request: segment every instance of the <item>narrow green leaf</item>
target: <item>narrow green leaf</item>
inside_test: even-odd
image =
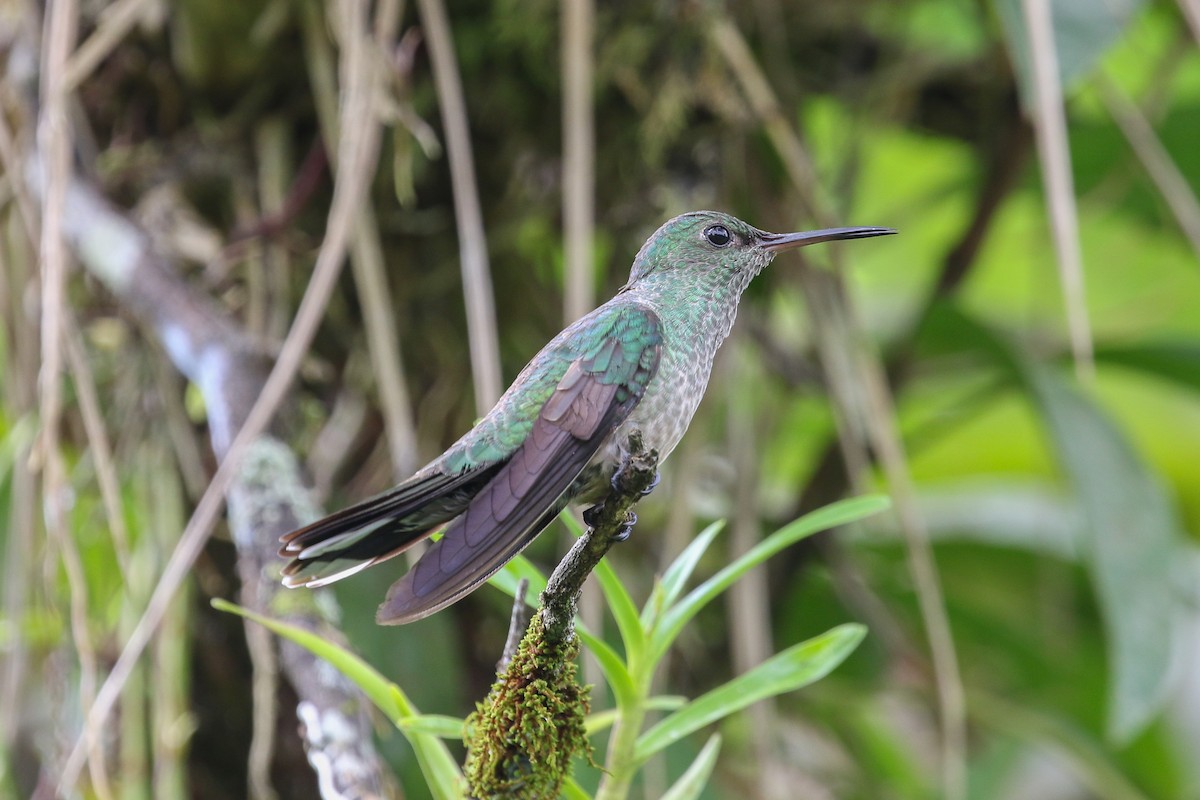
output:
[[[650,631],[657,622],[659,616],[676,601],[700,560],[717,535],[723,530],[725,523],[722,519],[709,525],[685,547],[678,557],[671,563],[656,586],[642,613],[641,621],[644,630]]]
[[[568,776],[562,786],[561,795],[566,800],[591,800],[591,796],[571,777]]]
[[[328,662],[362,690],[367,697],[401,730],[412,746],[424,776],[436,800],[458,800],[462,794],[461,788],[462,776],[457,763],[442,740],[433,735],[405,730],[404,725],[420,716],[403,691],[355,654],[308,631],[286,623],[266,617],[216,597],[211,601],[214,608],[250,619],[302,647]]]
[[[866,628],[861,625],[849,622],[779,653],[748,672],[707,693],[660,722],[639,737],[634,756],[640,763],[656,752],[701,728],[761,700],[801,688],[825,676],[848,656],[865,636]]]
[[[1167,495],[1157,478],[1146,468],[1122,433],[1089,399],[1056,374],[1040,366],[1027,364],[1024,370],[1064,469],[1070,477],[1083,509],[1092,574],[1105,621],[1111,670],[1108,734],[1119,742],[1127,742],[1161,709],[1167,695],[1167,667],[1171,660],[1175,603],[1167,577],[1180,552],[1177,520]]]
[[[403,694],[397,695],[399,688],[355,654],[306,630],[261,615],[220,598],[215,598],[210,602],[215,609],[244,617],[260,624],[277,634],[303,647],[335,667],[352,682],[396,725],[410,716],[408,704]]]
[[[612,726],[620,713],[619,709],[614,708],[588,715],[585,721],[586,732],[589,736],[607,729]],[[658,711],[673,711],[687,705],[688,699],[682,696],[669,695],[650,697],[642,704],[642,709]]]
[[[889,499],[883,496],[865,496],[839,501],[812,512],[776,531],[692,591],[676,605],[665,612],[661,622],[652,633],[649,656],[652,662],[658,662],[685,625],[703,607],[751,569],[792,544],[819,531],[853,522],[883,511],[891,505]]]
[[[663,796],[661,800],[694,800],[699,797],[706,786],[713,770],[721,747],[721,735],[713,733],[693,762],[688,768]]]
[[[419,714],[417,716],[400,720],[397,726],[404,734],[413,733],[425,734],[443,739],[462,740],[464,733],[464,720],[445,715]]]
[[[620,632],[626,652],[626,660],[631,663],[639,657],[645,646],[645,635],[640,622],[638,609],[627,591],[606,560],[602,560],[596,567],[593,573],[597,579]]]
[[[625,663],[612,647],[577,623],[576,632],[586,647],[593,653],[619,705],[625,706],[637,702],[638,692]]]

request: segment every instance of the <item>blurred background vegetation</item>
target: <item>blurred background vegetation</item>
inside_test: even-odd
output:
[[[708,797],[925,798],[944,796],[942,757],[962,759],[971,798],[1200,798],[1200,402],[1200,5],[1194,0],[909,0],[596,3],[455,1],[444,8],[463,96],[458,106],[433,68],[436,0],[379,6],[369,66],[380,73],[364,124],[384,127],[349,247],[356,264],[342,274],[279,422],[328,509],[382,490],[454,441],[487,405],[493,347],[504,383],[567,321],[619,288],[642,240],[669,216],[701,207],[727,210],[768,231],[846,224],[895,226],[901,236],[782,257],[752,286],[699,413],[629,541],[609,557],[636,598],[646,597],[655,575],[710,520],[731,520],[701,574],[804,511],[850,493],[887,490],[902,513],[799,544],[697,621],[674,654],[659,691],[694,696],[787,646],[849,619],[867,623],[870,635],[845,665],[818,685],[725,723],[725,746]],[[98,685],[119,654],[214,467],[203,393],[176,373],[156,336],[91,274],[71,270],[64,299],[73,323],[57,438],[70,543],[54,543],[45,530],[41,273],[27,209],[40,207],[15,171],[37,148],[36,74],[53,11],[28,0],[0,12],[5,69],[0,266],[2,405],[0,409],[0,582],[0,795],[27,797],[59,770]],[[337,181],[328,156],[342,87],[343,6],[304,0],[121,0],[70,9],[67,112],[75,171],[138,223],[161,255],[252,333],[264,353],[277,353],[311,274]],[[256,673],[239,619],[212,611],[209,599],[237,595],[236,549],[219,525],[105,727],[108,781],[84,777],[81,796],[232,797],[247,794]],[[399,570],[384,566],[337,585],[341,626],[354,646],[428,712],[463,714],[485,693],[506,635],[509,599],[487,588],[433,618],[396,630],[375,627],[372,611]],[[316,796],[318,787],[296,738],[295,698],[282,686],[267,764],[280,797]],[[479,199],[487,282],[467,276],[496,318],[464,304],[463,242],[475,235],[464,197]],[[408,798],[428,797],[403,738],[382,732],[379,743]],[[476,184],[451,182],[453,116],[464,110]],[[649,767],[638,796],[657,798],[703,741]],[[931,659],[943,613],[958,662]],[[529,551],[544,566],[565,549],[557,531]],[[385,269],[368,284],[374,246]],[[922,555],[930,541],[941,591]]]

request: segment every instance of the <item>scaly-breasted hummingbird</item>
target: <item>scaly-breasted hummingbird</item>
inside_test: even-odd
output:
[[[608,492],[630,430],[640,430],[645,448],[664,460],[682,437],[706,389],[715,354],[732,329],[741,293],[780,251],[820,242],[895,234],[889,228],[853,227],[784,234],[767,233],[722,212],[700,211],[677,216],[658,229],[638,252],[628,281],[617,295],[558,334],[531,360],[493,408],[478,424],[439,457],[394,488],[282,537],[281,555],[292,559],[283,569],[286,586],[321,586],[398,555],[448,522],[443,537],[429,548],[414,567],[391,587],[376,616],[380,624],[401,624],[425,617],[470,593],[530,543],[570,502],[601,503]]]

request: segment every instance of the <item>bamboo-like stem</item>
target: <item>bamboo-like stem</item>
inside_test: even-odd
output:
[[[595,304],[593,262],[595,158],[593,97],[593,44],[595,8],[592,0],[568,0],[562,4],[563,39],[562,44],[563,100],[564,316],[567,324],[587,313]]]
[[[60,556],[68,579],[71,632],[80,663],[79,700],[85,707],[93,702],[99,677],[98,657],[90,635],[86,577],[78,548],[67,527],[68,480],[60,444],[64,358],[64,330],[67,317],[65,292],[67,261],[65,206],[72,177],[73,134],[69,117],[70,91],[64,80],[65,66],[75,43],[78,9],[74,0],[63,0],[48,5],[42,40],[41,89],[37,136],[45,189],[41,199],[41,226],[38,255],[41,272],[41,369],[38,383],[41,436],[34,456],[42,470],[42,506],[47,535]],[[85,754],[95,790],[102,799],[113,796],[102,747],[99,739],[90,741]]]
[[[410,396],[404,375],[402,353],[393,316],[393,304],[386,276],[386,266],[373,203],[369,196],[364,198],[355,223],[350,245],[350,259],[365,329],[373,376],[379,391],[379,404],[384,420],[393,475],[398,480],[411,474],[417,467],[417,437]],[[336,152],[340,134],[337,93],[333,57],[323,31],[319,7],[306,5],[303,19],[308,68],[315,96],[322,137],[329,151]],[[387,13],[393,28],[381,28],[377,20],[375,45],[382,48],[395,37],[395,9]],[[331,165],[336,173],[339,167],[336,162]]]
[[[1034,93],[1033,118],[1037,148],[1046,188],[1050,219],[1065,307],[1069,337],[1077,375],[1082,381],[1090,382],[1094,376],[1094,358],[1091,329],[1087,311],[1081,245],[1063,97],[1049,0],[1022,0],[1022,11],[1029,38]]]

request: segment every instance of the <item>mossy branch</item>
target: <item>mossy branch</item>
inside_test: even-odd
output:
[[[465,768],[469,798],[558,798],[574,755],[588,747],[583,722],[590,708],[588,687],[581,687],[576,679],[579,644],[573,627],[578,599],[586,578],[615,543],[624,539],[637,519],[630,507],[656,484],[658,452],[646,450],[639,431],[630,434],[609,498],[586,514],[589,527],[554,570],[541,597],[541,612],[533,618],[513,660],[498,676],[490,692],[467,722],[467,757]]]

